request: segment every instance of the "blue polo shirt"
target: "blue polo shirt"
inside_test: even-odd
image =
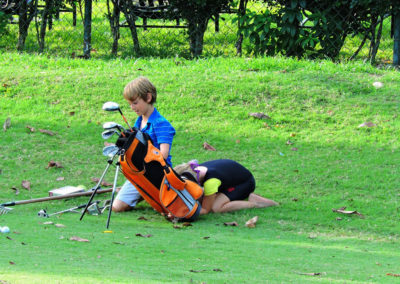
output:
[[[155,107],[154,110],[150,116],[146,125],[146,126],[141,129],[140,128],[142,120],[141,116],[138,117],[134,125],[134,127],[139,129],[143,132],[148,134],[152,140],[153,144],[156,148],[160,149],[160,144],[169,144],[171,150],[174,134],[175,136],[175,130],[168,120],[167,120],[158,112]],[[166,159],[166,163],[170,166],[172,166],[171,157],[170,153]]]

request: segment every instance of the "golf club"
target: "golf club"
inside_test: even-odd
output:
[[[103,125],[103,129],[106,130],[115,129],[115,128],[119,130],[121,132],[126,131],[126,129],[119,124],[114,122],[105,122]]]
[[[133,131],[133,129],[132,128],[123,114],[118,104],[114,102],[106,102],[105,104],[104,102],[102,109],[106,111],[119,111],[119,112],[126,123],[131,131]]]
[[[117,130],[115,129],[109,129],[111,130],[106,130],[102,132],[102,138],[106,140],[108,139],[116,133],[117,133]]]
[[[107,146],[103,148],[103,155],[111,158],[115,155],[117,154],[120,149],[117,146],[113,145],[109,145],[111,146]]]

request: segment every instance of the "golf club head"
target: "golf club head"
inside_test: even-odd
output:
[[[43,209],[38,212],[38,217],[48,218],[49,216],[46,211],[47,210]]]
[[[102,109],[106,111],[115,111],[120,110],[119,104],[114,102],[106,102],[105,104],[104,102]]]
[[[119,149],[118,147],[114,145],[109,145],[111,146],[107,146],[103,148],[103,155],[111,158],[118,153]]]
[[[106,140],[107,139],[109,138],[116,133],[117,133],[117,130],[113,129],[109,129],[111,130],[106,130],[102,132],[102,138]]]
[[[120,131],[126,131],[126,129],[119,124],[115,122],[105,122],[103,125],[103,129],[107,130],[114,129],[118,129]]]

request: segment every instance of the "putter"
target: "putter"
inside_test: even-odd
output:
[[[50,214],[47,213],[45,209],[43,209],[38,212],[38,216],[41,217],[48,218],[54,215],[60,214],[68,212],[70,212],[81,213],[76,209],[80,209],[86,206],[86,202],[85,204],[78,206],[74,207],[64,210]],[[94,205],[96,204],[97,206],[98,201],[97,201],[93,203],[89,208]]]
[[[107,139],[108,139],[114,135],[116,132],[117,134],[117,130],[113,129],[109,129],[111,130],[106,130],[102,132],[102,138],[106,140]]]
[[[118,104],[114,102],[106,102],[105,104],[104,102],[102,109],[106,111],[119,111],[119,112],[131,131],[133,131],[133,129],[132,128],[123,114]]]

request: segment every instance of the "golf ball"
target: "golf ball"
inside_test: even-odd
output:
[[[5,226],[3,227],[1,227],[1,233],[9,233],[10,231],[9,227]]]
[[[376,88],[382,88],[383,87],[383,83],[378,81],[377,81],[373,83],[373,86]]]

